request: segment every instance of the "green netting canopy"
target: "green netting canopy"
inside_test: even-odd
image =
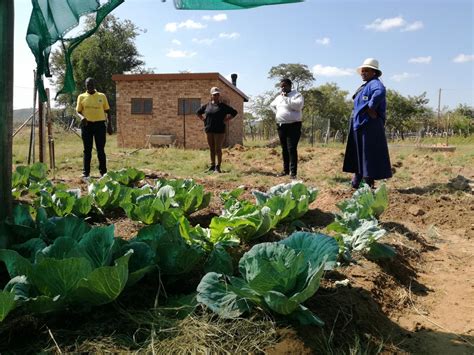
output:
[[[47,99],[43,83],[43,75],[50,77],[49,60],[51,46],[59,40],[64,44],[66,68],[63,88],[57,94],[74,92],[75,87],[71,57],[73,50],[85,39],[93,34],[107,15],[126,0],[102,0],[102,5],[99,0],[32,0],[33,8],[27,32],[26,40],[35,57],[37,65],[36,81],[40,99],[43,103]],[[245,9],[259,6],[301,2],[305,0],[174,0],[176,9],[203,10],[222,10]],[[78,26],[80,17],[89,14],[96,14],[95,26],[79,36],[67,38],[64,37],[70,30]]]
[[[73,50],[86,38],[92,35],[106,16],[125,0],[109,0],[101,5],[99,0],[32,0],[33,8],[28,27],[26,40],[35,57],[37,65],[37,76],[36,81],[41,101],[47,101],[42,79],[42,75],[50,77],[49,64],[49,58],[51,47],[56,41],[60,40],[67,44],[66,53],[66,69],[64,87],[57,93],[73,92],[75,87],[72,71],[71,56]],[[67,38],[64,37],[68,32],[79,24],[79,18],[84,15],[93,13],[96,15],[95,27],[77,37]]]
[[[174,0],[175,6],[178,9],[201,10],[229,10],[251,8],[260,6],[269,5],[303,2],[305,0]]]

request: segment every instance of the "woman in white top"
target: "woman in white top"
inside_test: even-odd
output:
[[[292,89],[292,83],[290,79],[284,78],[280,83],[281,93],[274,99],[270,105],[271,109],[275,112],[278,133],[282,150],[283,164],[283,171],[277,176],[283,176],[290,175],[291,179],[296,179],[297,175],[297,162],[298,158],[297,151],[297,146],[301,135],[302,119],[302,111],[304,104],[304,97],[297,91]]]

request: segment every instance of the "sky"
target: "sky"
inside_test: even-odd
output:
[[[136,44],[145,66],[156,73],[199,72],[218,72],[230,79],[230,73],[238,73],[237,86],[250,97],[275,89],[276,79],[268,79],[268,72],[274,66],[284,63],[298,63],[307,65],[316,78],[314,87],[330,82],[351,93],[362,83],[355,69],[370,57],[378,59],[383,73],[382,80],[387,88],[394,90],[405,96],[419,95],[426,91],[431,108],[437,109],[441,90],[440,108],[454,108],[460,104],[474,105],[474,0],[310,0],[300,3],[259,7],[247,10],[211,11],[176,10],[172,0],[126,0],[112,13],[119,18],[130,20],[143,30],[137,39]],[[15,0],[14,89],[14,109],[32,107],[34,58],[26,43],[25,37],[32,6],[30,0]]]

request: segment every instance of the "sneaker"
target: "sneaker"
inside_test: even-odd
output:
[[[216,165],[215,170],[213,170],[217,173],[221,173],[220,165]]]
[[[276,177],[282,177],[287,176],[290,174],[287,172],[283,171],[281,172],[276,174]]]
[[[207,172],[214,172],[215,170],[215,165],[211,165],[206,171]]]
[[[290,177],[291,180],[296,180],[297,179],[297,175],[295,174],[291,174]]]
[[[82,174],[81,176],[81,180],[86,181],[84,182],[88,182],[90,180],[90,176],[85,174]]]

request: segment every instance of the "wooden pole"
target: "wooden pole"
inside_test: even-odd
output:
[[[12,207],[11,181],[12,173],[12,142],[13,120],[13,77],[14,69],[13,65],[14,61],[13,53],[14,49],[14,0],[2,0],[0,3],[0,168],[0,221],[11,215]]]
[[[44,141],[44,133],[45,129],[44,120],[44,105],[42,101],[38,99],[38,132],[39,154],[39,161],[43,163],[44,163],[45,159],[45,154],[44,150],[45,146]]]
[[[30,163],[35,163],[35,141],[36,119],[36,106],[37,92],[38,92],[36,84],[36,72],[34,69],[33,74],[34,89],[33,96],[33,116],[31,125],[30,138],[28,157],[28,165],[32,164]]]
[[[49,88],[46,88],[46,93],[48,98],[47,105],[46,115],[47,121],[48,141],[50,166],[51,169],[55,169],[55,160],[54,141],[52,125],[52,118],[50,102],[50,95]]]

